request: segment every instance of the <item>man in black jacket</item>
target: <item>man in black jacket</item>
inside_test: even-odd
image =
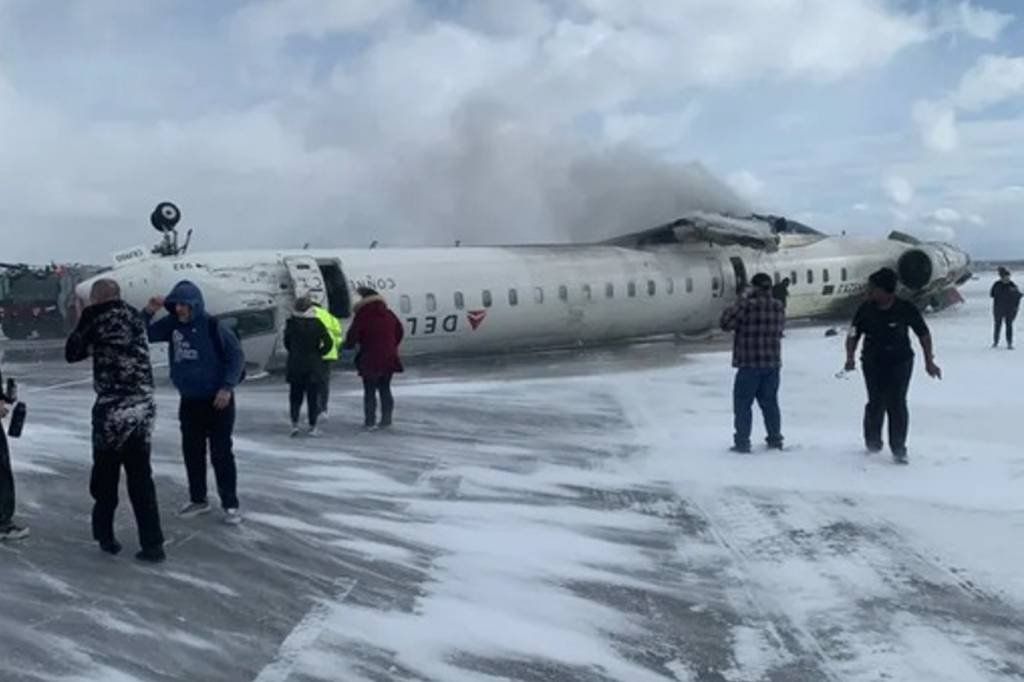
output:
[[[92,286],[90,306],[84,310],[77,326],[65,344],[67,362],[77,362],[93,357],[94,388],[97,395],[92,414],[93,468],[90,481],[90,491],[95,501],[92,516],[92,535],[103,551],[117,555],[122,548],[114,535],[114,516],[117,505],[120,468],[125,468],[128,492],[137,521],[141,550],[135,557],[141,561],[158,562],[165,560],[164,545],[151,466],[151,437],[155,416],[154,383],[147,339],[147,325],[140,313],[121,300],[119,286],[113,280],[101,279]]]
[[[1002,328],[1005,322],[1007,345],[1009,349],[1013,350],[1013,324],[1018,313],[1022,295],[1017,286],[1011,279],[1011,274],[1004,266],[998,269],[1000,279],[992,285],[990,294],[993,301],[994,327],[994,335],[993,348],[998,347]]]
[[[25,538],[29,535],[29,529],[12,522],[15,509],[15,488],[9,450],[3,420],[8,415],[8,404],[6,400],[13,397],[3,395],[4,384],[2,373],[0,373],[0,542],[18,540]]]

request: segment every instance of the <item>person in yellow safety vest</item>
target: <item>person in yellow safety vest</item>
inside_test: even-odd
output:
[[[333,364],[338,360],[340,346],[343,338],[341,321],[319,304],[314,304],[313,309],[317,317],[326,328],[332,340],[331,348],[323,356],[328,365],[328,374],[327,379],[322,388],[320,411],[321,417],[327,417],[330,391],[330,374],[333,368]]]

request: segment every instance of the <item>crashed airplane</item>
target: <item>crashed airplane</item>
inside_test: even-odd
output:
[[[705,213],[690,213],[671,223],[597,244],[426,248],[188,252],[188,243],[178,246],[179,210],[164,202],[151,215],[151,224],[165,236],[156,249],[136,248],[115,254],[115,268],[101,276],[117,280],[127,301],[140,308],[153,296],[166,294],[177,281],[189,278],[205,292],[207,309],[233,327],[243,342],[248,362],[258,369],[272,368],[283,349],[282,331],[296,297],[310,296],[344,321],[351,317],[356,288],[367,286],[381,293],[404,322],[406,355],[479,353],[582,346],[665,335],[693,336],[713,330],[720,314],[755,272],[790,279],[789,318],[833,317],[847,314],[861,300],[869,273],[888,265],[899,272],[903,294],[923,307],[941,308],[957,298],[956,287],[970,278],[968,254],[949,244],[920,241],[897,232],[882,240],[828,236],[797,222],[773,216],[736,217]],[[92,279],[77,287],[80,303],[86,301]]]

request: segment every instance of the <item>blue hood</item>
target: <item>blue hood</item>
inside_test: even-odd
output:
[[[165,299],[164,306],[169,313],[173,316],[175,315],[175,305],[180,303],[187,305],[191,308],[193,320],[199,319],[206,316],[205,305],[204,299],[201,291],[195,284],[187,280],[183,280],[176,284],[172,289],[170,293]]]

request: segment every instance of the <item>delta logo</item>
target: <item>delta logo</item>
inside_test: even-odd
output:
[[[487,314],[487,309],[482,309],[480,310],[476,310],[468,311],[467,318],[473,331],[477,330],[482,324],[486,318]]]

